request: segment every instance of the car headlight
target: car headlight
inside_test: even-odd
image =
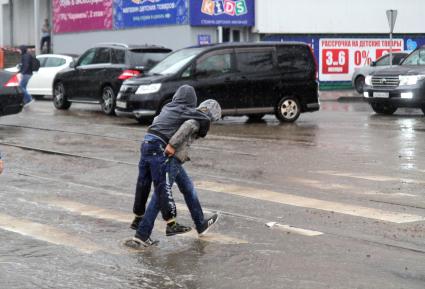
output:
[[[413,85],[417,84],[418,81],[425,79],[425,75],[401,75],[399,76],[400,84],[399,84],[400,86],[407,85]]]
[[[136,93],[137,94],[148,94],[155,93],[159,91],[161,87],[161,83],[153,83],[155,84],[144,85],[140,85],[137,90]]]
[[[372,84],[372,76],[368,75],[367,75],[365,79],[365,83],[366,85],[371,86]]]

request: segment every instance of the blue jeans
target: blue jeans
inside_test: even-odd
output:
[[[136,215],[144,215],[145,207],[150,191],[152,181],[154,185],[154,195],[157,195],[159,202],[161,212],[164,220],[169,220],[176,217],[176,207],[171,192],[166,189],[166,168],[167,158],[164,153],[164,151],[166,144],[159,138],[150,134],[146,134],[141,146],[141,157],[139,163],[139,173],[136,186],[135,199],[133,211]]]
[[[26,74],[22,74],[22,78],[19,84],[19,85],[23,92],[24,96],[24,105],[32,100],[32,96],[28,93],[27,89],[27,85],[32,75]]]
[[[192,219],[194,222],[198,232],[202,230],[204,221],[204,215],[195,189],[193,183],[180,163],[176,158],[172,157],[166,162],[166,189],[170,191],[174,182],[176,182],[180,191],[184,196],[185,201],[189,209]],[[155,220],[160,210],[160,205],[158,199],[158,194],[153,194],[150,202],[143,218],[137,230],[137,235],[143,239],[147,239],[151,235],[154,225]]]

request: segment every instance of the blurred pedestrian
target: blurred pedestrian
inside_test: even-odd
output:
[[[0,154],[0,174],[2,174],[4,168],[4,164],[2,158],[1,151]]]
[[[46,53],[50,53],[51,39],[51,30],[49,22],[48,18],[47,20],[46,18],[42,27],[42,34],[40,46],[40,51],[43,52],[44,44],[46,44]]]
[[[32,56],[28,51],[28,47],[23,45],[19,47],[21,54],[21,59],[20,68],[18,73],[19,85],[23,92],[24,96],[24,105],[28,105],[32,103],[33,99],[31,95],[29,94],[27,90],[27,86],[28,82],[32,76],[33,72],[33,61]]]

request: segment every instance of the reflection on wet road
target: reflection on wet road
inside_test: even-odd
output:
[[[160,241],[159,246],[138,251],[125,248],[122,243],[135,233],[129,229],[140,141],[147,128],[129,119],[105,116],[95,107],[74,105],[71,111],[55,111],[49,101],[39,101],[21,114],[0,119],[0,149],[5,156],[6,170],[0,180],[0,288],[211,288],[248,289],[267,288],[386,288],[422,288],[425,281],[425,194],[423,190],[425,166],[425,120],[420,110],[400,110],[392,117],[374,115],[365,103],[322,102],[322,112],[303,114],[295,124],[282,124],[269,115],[259,122],[249,122],[246,117],[228,117],[213,126],[207,138],[194,144],[187,170],[194,179],[206,215],[219,211],[220,220],[207,236],[200,238],[194,231],[186,235],[166,237],[164,222],[158,217],[153,237]],[[182,197],[175,188],[179,220],[185,224],[193,224]]]

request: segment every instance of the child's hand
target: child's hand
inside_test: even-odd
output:
[[[168,143],[165,149],[165,154],[170,157],[174,155],[176,150],[175,149],[174,147],[173,147],[169,144]]]

